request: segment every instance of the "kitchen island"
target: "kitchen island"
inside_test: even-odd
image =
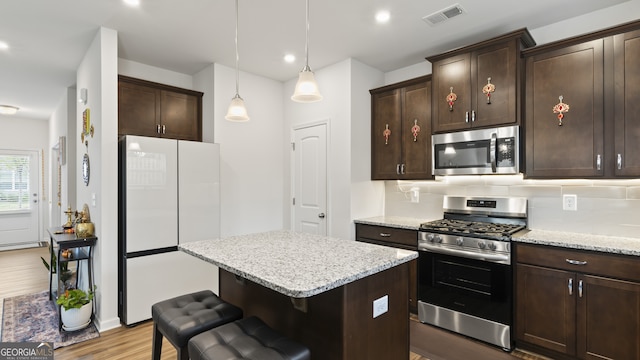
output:
[[[276,330],[310,348],[313,359],[368,359],[409,359],[409,318],[407,281],[409,263],[417,258],[417,252],[346,240],[289,231],[273,231],[261,233],[188,243],[179,246],[180,250],[218,266],[220,270],[220,295],[224,300],[242,308],[246,316],[256,315]]]

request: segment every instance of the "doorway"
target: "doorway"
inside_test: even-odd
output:
[[[293,188],[292,215],[293,231],[311,233],[321,235],[327,235],[329,214],[327,212],[327,122],[294,128],[292,179]]]
[[[40,156],[38,151],[0,149],[0,250],[10,247],[19,247],[27,244],[40,242],[40,198],[39,194],[40,180]]]

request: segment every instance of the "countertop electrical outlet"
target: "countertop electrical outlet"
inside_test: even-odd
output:
[[[375,318],[387,312],[388,310],[388,295],[386,295],[382,297],[373,301],[373,318]]]
[[[573,194],[566,194],[564,195],[563,196],[563,210],[573,211],[577,211],[577,195]]]

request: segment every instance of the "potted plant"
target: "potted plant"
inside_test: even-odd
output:
[[[63,283],[64,289],[68,288],[70,286],[69,281],[73,276],[73,272],[68,269],[68,262],[60,262],[60,276],[59,280]],[[57,282],[57,270],[55,265],[57,262],[57,258],[56,254],[54,250],[50,248],[50,257],[52,261],[51,266],[42,256],[41,259],[45,268],[53,274],[52,278],[54,283]]]
[[[57,304],[61,306],[61,316],[63,329],[67,331],[73,331],[81,329],[87,326],[90,322],[93,307],[92,302],[94,295],[95,285],[93,290],[86,291],[79,289],[70,289],[61,294],[56,301]]]

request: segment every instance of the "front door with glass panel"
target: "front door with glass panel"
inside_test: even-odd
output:
[[[40,212],[39,195],[39,155],[37,151],[12,150],[0,150],[0,251],[3,247],[12,246],[18,246],[30,243],[40,242],[39,216]]]

